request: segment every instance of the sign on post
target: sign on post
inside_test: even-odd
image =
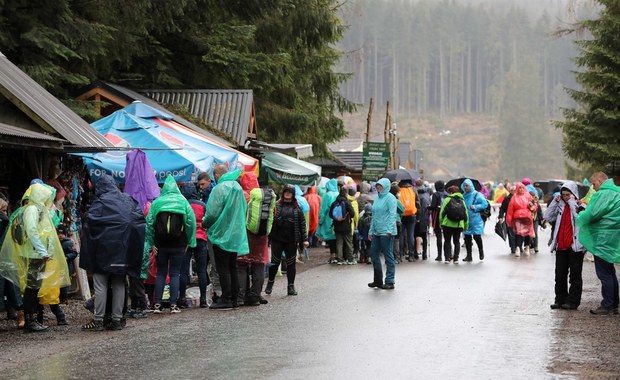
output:
[[[362,179],[366,181],[375,181],[383,175],[389,164],[389,147],[387,143],[375,142],[364,142],[363,147],[362,166],[363,164],[362,173]]]

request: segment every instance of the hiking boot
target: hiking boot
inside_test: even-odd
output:
[[[554,310],[561,309],[563,305],[556,303],[550,305],[550,308]]]
[[[368,287],[373,288],[382,288],[383,286],[383,276],[382,271],[374,271],[374,278],[373,282],[369,283],[368,282]]]
[[[469,254],[461,261],[467,262],[471,262],[473,260],[471,254]]]
[[[565,310],[577,310],[578,306],[573,304],[567,303],[561,305],[561,308]]]
[[[268,304],[268,300],[261,296],[259,296],[259,300],[260,304]]]
[[[427,253],[423,253],[422,256],[422,260],[427,260],[428,258]]]
[[[104,329],[103,321],[96,320],[92,320],[89,323],[81,326],[81,330],[86,331],[103,331]]]
[[[607,316],[613,314],[614,314],[613,309],[606,309],[601,306],[600,306],[596,309],[592,309],[591,308],[590,313],[594,315]]]
[[[395,285],[393,284],[385,284],[381,286],[382,289],[387,290],[391,290],[395,289]]]
[[[17,320],[18,318],[16,309],[12,308],[10,308],[6,310],[7,316],[7,320]]]
[[[442,261],[442,257],[441,256],[437,256],[435,260],[436,261]]]
[[[273,289],[274,281],[268,281],[264,292],[266,293],[264,294],[271,294]]]
[[[294,284],[289,284],[288,286],[287,293],[288,295],[293,296],[299,295],[298,294],[295,288]]]
[[[214,303],[210,306],[209,307],[210,310],[232,310],[233,308],[233,306],[231,302],[216,302],[218,303]]]
[[[480,251],[479,256],[480,261],[483,261],[485,256],[484,257],[484,253],[482,251],[481,253]]]
[[[37,315],[35,314],[26,314],[25,317],[25,324],[23,329],[24,333],[36,332],[40,332],[47,331],[48,327],[41,324],[37,321]]]

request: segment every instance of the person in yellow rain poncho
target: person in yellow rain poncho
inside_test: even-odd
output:
[[[45,297],[55,289],[70,285],[68,269],[64,254],[49,212],[53,200],[52,191],[46,186],[39,184],[35,184],[30,187],[29,203],[22,207],[13,218],[0,252],[0,275],[19,286],[23,295],[23,299],[26,322],[23,332],[35,332],[46,331],[46,327],[37,322],[38,297]]]

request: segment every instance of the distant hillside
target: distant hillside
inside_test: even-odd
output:
[[[455,175],[463,175],[485,180],[503,180],[504,176],[499,171],[499,163],[500,137],[497,119],[488,115],[470,114],[466,114],[451,117],[401,120],[395,120],[399,137],[401,142],[406,141],[412,143],[412,149],[417,149],[423,151],[424,159],[421,166],[427,173],[438,165],[443,165]],[[549,133],[557,135],[557,145],[547,149],[556,153],[550,155],[550,159],[540,163],[539,167],[531,175],[534,179],[553,178],[565,178],[564,160],[560,149],[561,134],[549,127]],[[365,134],[367,113],[359,113],[352,115],[344,116],[345,125],[349,133],[349,138],[356,138],[363,139]],[[383,141],[383,134],[385,123],[385,111],[375,110],[373,116],[371,134],[371,141]],[[522,153],[528,154],[527,150]]]

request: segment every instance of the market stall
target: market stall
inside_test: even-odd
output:
[[[259,180],[262,184],[270,181],[278,183],[286,183],[296,185],[314,186],[321,177],[321,167],[277,152],[264,152],[261,163]]]

